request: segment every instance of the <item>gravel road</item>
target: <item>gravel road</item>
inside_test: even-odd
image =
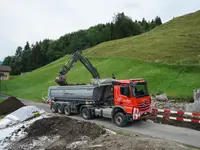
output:
[[[109,119],[97,118],[98,119],[88,120],[97,124],[102,125],[108,128],[115,130],[125,130],[125,131],[137,133],[160,138],[169,140],[174,141],[188,145],[194,146],[196,147],[200,147],[200,141],[199,143],[200,135],[200,131],[193,130],[188,128],[177,127],[168,125],[153,123],[150,121],[143,122],[143,121],[133,123],[126,127],[122,128],[118,127],[109,120]],[[51,112],[48,104],[39,103],[31,101],[23,100],[21,99],[22,102],[26,105],[32,105],[44,110],[48,112]],[[80,120],[84,120],[78,115],[74,115],[69,117]],[[7,97],[5,96],[0,94],[0,97],[5,98]]]

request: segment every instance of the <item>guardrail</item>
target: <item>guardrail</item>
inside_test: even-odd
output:
[[[191,122],[196,123],[200,123],[200,120],[196,119],[197,118],[200,118],[200,113],[191,112],[177,111],[166,109],[160,109],[154,108],[152,109],[152,113],[151,115],[155,117],[174,120],[180,121]],[[174,114],[178,115],[182,116],[181,115],[189,116],[192,118],[182,118],[178,116],[179,117],[176,117],[168,115],[161,114],[157,114],[159,111],[159,113],[163,113]],[[191,117],[197,117],[195,118],[195,119]]]

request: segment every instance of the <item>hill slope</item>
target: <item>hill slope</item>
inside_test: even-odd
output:
[[[166,92],[169,97],[184,99],[191,99],[193,96],[193,91],[195,88],[199,88],[200,82],[199,78],[200,70],[200,66],[191,65],[192,64],[199,64],[200,48],[200,11],[195,13],[176,18],[148,33],[138,36],[103,43],[99,45],[89,49],[84,52],[98,70],[102,78],[106,78],[111,77],[111,73],[115,73],[117,79],[121,79],[138,78],[136,77],[145,78],[149,84],[149,90],[151,94]],[[49,86],[56,85],[54,81],[55,77],[57,76],[61,66],[67,62],[67,57],[62,58],[30,73],[15,77],[9,81],[4,81],[2,85],[1,92],[23,98],[37,100],[41,100],[41,97],[46,95]],[[91,78],[90,73],[86,70],[82,64],[78,63],[68,74],[68,81],[71,83],[89,83]],[[180,65],[180,63],[184,63],[188,62],[190,66]],[[165,62],[170,64],[165,64],[153,63],[156,62]],[[137,59],[141,59],[150,62],[145,62]],[[179,63],[175,65],[169,63]]]
[[[145,78],[148,82],[149,86],[149,90],[151,94],[155,93],[166,92],[168,96],[175,98],[181,98],[185,99],[192,98],[193,94],[193,89],[199,87],[200,83],[199,77],[200,69],[199,67],[190,67],[170,65],[163,65],[154,63],[150,63],[144,62],[137,60],[121,58],[102,58],[88,57],[91,61],[98,70],[102,78],[106,78],[111,77],[111,73],[115,73],[117,79],[141,78]],[[19,76],[15,77],[9,81],[3,82],[3,93],[16,96],[23,98],[37,100],[41,100],[42,96],[46,96],[48,87],[57,84],[53,81],[58,74],[60,68],[66,61],[66,57],[64,57],[46,66],[29,73]],[[68,79],[69,83],[90,83],[91,75],[81,63],[78,63],[68,74]]]
[[[186,15],[184,16],[178,17],[160,26],[145,34],[128,38],[106,42],[99,45],[91,48],[85,52],[86,55],[95,56],[107,56],[111,57],[115,56],[132,58],[135,59],[139,59],[147,61],[160,62],[170,63],[193,64],[200,64],[200,41],[199,43],[200,35],[200,11]]]

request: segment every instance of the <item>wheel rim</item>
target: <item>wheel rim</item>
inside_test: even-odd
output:
[[[69,114],[69,111],[67,107],[65,107],[64,112],[65,110],[65,114]]]
[[[116,119],[116,123],[119,124],[121,124],[122,120],[123,120],[122,117],[118,116]]]
[[[51,108],[54,113],[56,110],[54,105],[53,104]]]
[[[62,113],[62,106],[58,106],[58,113]]]
[[[84,108],[82,115],[83,113],[83,117],[86,118],[88,117],[88,114],[86,110]]]

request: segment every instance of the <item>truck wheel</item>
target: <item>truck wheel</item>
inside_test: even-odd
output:
[[[50,108],[53,113],[57,113],[58,109],[56,104],[52,103]]]
[[[117,112],[114,117],[114,121],[116,125],[120,127],[124,127],[127,123],[127,119],[124,113],[120,112]]]
[[[91,114],[89,109],[85,108],[84,107],[81,111],[81,115],[84,119],[89,120],[87,119],[91,119]]]
[[[58,112],[59,114],[63,114],[64,112],[63,105],[58,105]]]
[[[71,111],[69,107],[69,106],[66,105],[64,108],[64,112],[67,116],[71,115]]]

